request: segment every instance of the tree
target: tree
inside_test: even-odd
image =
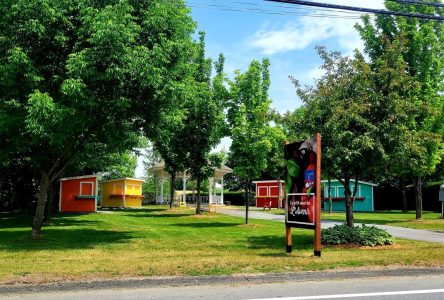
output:
[[[185,165],[192,178],[197,181],[197,193],[196,214],[201,214],[200,203],[200,190],[202,181],[210,176],[213,176],[215,167],[220,167],[221,161],[217,155],[212,155],[210,152],[220,141],[224,133],[225,118],[224,111],[226,99],[226,90],[224,86],[225,76],[223,72],[224,56],[220,54],[219,59],[215,64],[216,76],[211,82],[211,60],[205,57],[205,34],[201,31],[196,60],[196,71],[192,85],[194,89],[190,97],[185,101],[186,105],[186,114],[182,136],[187,142],[186,149],[187,147],[186,161]]]
[[[0,142],[10,145],[5,156],[12,157],[18,153],[22,156],[28,157],[34,169],[40,172],[38,200],[32,231],[32,237],[39,238],[47,197],[48,187],[71,165],[89,156],[123,152],[137,147],[141,125],[149,135],[164,110],[173,102],[165,99],[165,94],[170,94],[174,87],[170,80],[180,73],[187,61],[189,44],[194,26],[183,1],[167,2],[158,0],[146,2],[130,1],[95,1],[83,0],[61,1],[37,0],[19,0],[15,1],[3,1],[0,5],[2,16],[0,20],[0,113]],[[152,118],[146,118],[147,110]],[[95,149],[99,151],[86,153]]]
[[[230,98],[228,114],[228,118],[231,130],[232,145],[230,149],[235,173],[242,179],[245,190],[246,212],[245,224],[248,223],[249,191],[253,179],[258,177],[262,171],[266,169],[267,165],[267,160],[272,147],[272,142],[270,141],[269,118],[269,107],[270,101],[268,97],[268,91],[270,83],[269,70],[269,61],[265,59],[261,62],[253,60],[245,74],[242,74],[237,70],[235,79],[230,84]]]
[[[441,160],[443,145],[443,102],[444,50],[442,46],[444,41],[444,24],[440,22],[419,20],[415,18],[406,18],[390,16],[377,16],[376,22],[371,22],[369,17],[363,17],[364,25],[356,26],[365,44],[365,51],[369,56],[373,68],[377,67],[377,60],[387,52],[387,39],[391,44],[403,38],[405,46],[400,53],[407,66],[406,70],[421,86],[415,90],[412,100],[416,107],[416,111],[413,122],[406,124],[406,133],[403,145],[397,151],[397,157],[403,159],[396,162],[400,167],[399,177],[411,179],[415,189],[416,207],[416,218],[420,219],[422,215],[422,185],[425,177],[432,174]],[[385,6],[391,10],[413,12],[428,14],[443,15],[442,9],[424,5],[409,5],[386,1]],[[442,1],[427,1],[440,3]]]
[[[344,187],[345,204],[347,225],[351,227],[354,225],[353,214],[353,205],[359,178],[373,166],[380,162],[384,154],[383,148],[378,138],[376,124],[372,114],[372,101],[376,100],[372,85],[370,69],[361,56],[357,51],[354,58],[344,57],[338,52],[328,53],[323,47],[318,47],[318,51],[324,62],[322,66],[326,73],[323,77],[316,82],[316,86],[312,88],[298,89],[298,94],[305,103],[306,108],[305,123],[308,128],[307,132],[321,132],[323,141],[323,166],[328,166],[328,174],[340,181]],[[353,191],[350,185],[354,178],[354,186]]]

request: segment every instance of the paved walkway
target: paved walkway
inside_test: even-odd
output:
[[[435,231],[414,229],[408,228],[383,225],[371,224],[374,226],[386,230],[394,237],[421,241],[441,243],[444,244],[444,232],[439,232]],[[251,210],[249,213],[249,218],[275,221],[284,222],[286,218],[282,215],[277,215],[258,211]],[[233,216],[241,217],[245,218],[245,211],[241,210],[224,208],[218,208],[217,212],[228,215]],[[320,223],[322,228],[328,228],[341,223],[334,221],[324,220]],[[355,223],[355,225],[360,225],[362,224]]]

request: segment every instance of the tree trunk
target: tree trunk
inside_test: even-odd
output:
[[[415,190],[416,210],[416,219],[422,219],[422,179],[419,175],[418,177],[414,178],[413,182]]]
[[[407,193],[405,181],[401,183],[402,201],[402,212],[407,212],[408,210]]]
[[[350,184],[350,177],[346,176],[344,179],[344,192],[345,198],[346,218],[346,223],[348,227],[352,227],[354,226],[353,209],[353,203],[351,195]]]
[[[354,181],[355,179],[354,184],[354,188],[352,196],[352,203],[354,203],[356,198],[356,194],[358,189],[358,176],[355,176]]]
[[[245,213],[245,224],[248,224],[248,220],[249,204],[249,187],[248,180],[246,180],[245,193],[246,197],[245,210],[246,208]]]
[[[328,176],[328,192],[329,208],[329,213],[331,216],[332,212],[332,204],[331,187],[331,178],[332,177]]]
[[[277,186],[278,184],[278,192],[277,207],[279,210],[281,207],[280,203],[281,199],[281,186],[280,182],[281,176],[280,178],[280,173],[278,173]]]
[[[45,212],[43,222],[45,224],[49,223],[50,220],[52,215],[53,197],[54,193],[53,188],[53,184],[49,184],[47,198],[47,203],[45,207]]]
[[[38,239],[40,236],[41,229],[43,221],[45,211],[45,207],[47,199],[48,188],[50,184],[50,181],[48,173],[44,172],[42,172],[42,176],[40,182],[40,189],[38,195],[38,201],[37,205],[33,224],[32,228],[31,237],[33,239]]]
[[[172,172],[171,174],[170,189],[170,209],[172,209],[174,199],[175,189],[175,185],[174,187],[176,176],[176,172]]]
[[[196,210],[196,214],[200,215],[202,213],[201,210],[201,206],[200,193],[200,189],[201,181],[198,177],[197,182],[197,193]]]

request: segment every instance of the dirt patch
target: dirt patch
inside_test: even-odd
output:
[[[260,224],[239,224],[241,225],[237,225],[236,227],[245,228],[259,228],[264,226]]]
[[[341,249],[353,249],[372,250],[382,250],[389,249],[391,250],[396,249],[400,249],[404,248],[402,246],[398,244],[387,245],[379,246],[381,245],[375,246],[364,246],[357,244],[343,244],[339,245],[321,245],[324,247],[334,249],[336,250]]]
[[[200,215],[193,215],[189,217],[191,218],[204,219],[213,218],[217,215],[211,214],[202,214]]]

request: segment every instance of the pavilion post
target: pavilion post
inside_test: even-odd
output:
[[[212,204],[212,178],[209,178],[209,198],[208,205]]]
[[[224,203],[224,183],[223,174],[221,177],[221,196],[222,206]]]
[[[158,202],[158,176],[156,175],[154,175],[155,183],[155,204],[159,203]]]
[[[186,203],[186,193],[185,195],[186,189],[186,171],[184,171],[183,174],[183,189],[182,202],[185,203]]]
[[[161,187],[160,191],[161,189],[160,194],[161,192],[160,199],[160,204],[163,204],[164,187],[164,179],[163,175],[162,175],[160,183],[161,183]]]

